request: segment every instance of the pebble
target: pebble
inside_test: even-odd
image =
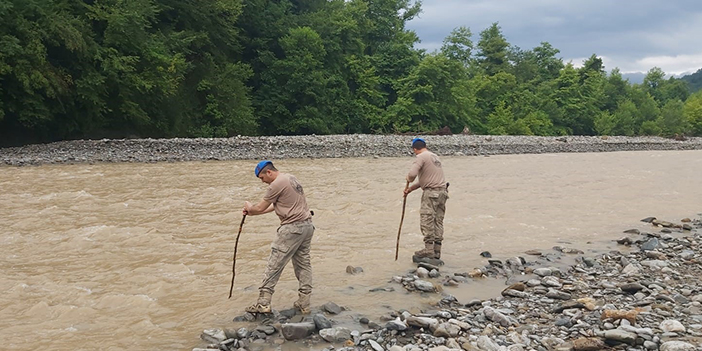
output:
[[[410,157],[408,146],[414,136],[353,134],[346,135],[260,136],[256,137],[244,136],[220,138],[123,139],[73,140],[6,148],[0,148],[0,164],[15,166],[64,163],[163,162],[217,160],[245,160],[301,158],[382,157]],[[453,135],[437,136],[424,136],[434,152],[439,155],[462,155],[471,156],[484,155],[557,153],[568,152],[594,152],[702,149],[702,137],[690,137],[682,141],[659,137],[635,137],[611,136],[606,139],[595,136],[564,136],[558,137],[516,136]],[[568,248],[565,252],[578,253],[577,249]]]
[[[278,345],[286,340],[304,339],[306,344],[332,343],[344,346],[337,348],[327,345],[326,351],[370,350],[375,351],[465,350],[496,351],[582,351],[607,349],[607,345],[621,345],[615,349],[631,351],[690,351],[700,349],[699,341],[702,336],[702,264],[690,264],[688,260],[699,256],[702,239],[702,222],[698,219],[690,221],[691,230],[683,232],[675,223],[652,219],[648,223],[670,223],[673,235],[665,246],[659,245],[653,250],[640,250],[650,239],[633,241],[625,250],[600,253],[577,254],[566,248],[554,247],[555,254],[540,249],[541,255],[530,255],[528,260],[517,257],[493,259],[485,266],[472,269],[482,274],[472,277],[463,266],[457,273],[444,268],[443,277],[460,277],[466,281],[451,280],[456,284],[474,284],[487,277],[509,281],[509,286],[498,296],[484,300],[475,299],[462,301],[438,288],[441,276],[431,277],[431,270],[423,266],[409,273],[392,277],[391,282],[411,295],[432,296],[436,302],[424,307],[385,312],[380,318],[384,325],[350,314],[338,314],[342,308],[332,302],[316,307],[311,316],[293,316],[303,320],[299,323],[288,323],[282,314],[272,313],[273,321],[270,316],[236,317],[237,324],[252,318],[260,324],[252,333],[242,327],[235,332],[213,328],[202,334],[207,345],[222,350],[250,350],[260,348],[262,344]],[[556,264],[564,255],[582,255],[570,266]],[[328,320],[323,312],[338,311],[334,318],[345,318],[340,322]],[[279,329],[267,323],[281,323],[282,338],[274,332]],[[626,274],[621,273],[624,267],[637,267]]]

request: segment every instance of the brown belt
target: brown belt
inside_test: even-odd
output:
[[[449,184],[447,181],[446,186],[433,188],[428,188],[430,187],[425,188],[425,190],[444,190],[448,191],[448,186],[449,188],[450,182]]]

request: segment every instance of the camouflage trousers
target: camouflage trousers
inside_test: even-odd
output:
[[[420,214],[420,226],[424,239],[424,243],[441,242],[443,239],[444,228],[443,223],[445,212],[445,205],[448,198],[448,193],[446,189],[427,189],[429,188],[423,190],[421,201]]]
[[[264,278],[259,290],[268,293],[272,295],[283,270],[289,261],[292,260],[295,275],[299,283],[299,292],[303,294],[310,294],[312,290],[312,273],[310,259],[311,240],[315,229],[312,223],[311,219],[282,225],[278,229],[276,238],[271,247],[271,252],[264,275]]]

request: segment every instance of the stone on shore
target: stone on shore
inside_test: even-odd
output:
[[[314,333],[316,329],[315,323],[311,322],[302,322],[298,323],[287,323],[282,325],[281,329],[283,336],[286,340],[297,340],[306,338]]]

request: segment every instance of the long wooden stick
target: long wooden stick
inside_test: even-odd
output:
[[[399,227],[397,236],[396,247],[395,260],[397,261],[398,257],[399,247],[400,237],[402,225],[405,213],[407,194],[405,193],[403,197],[402,213]],[[407,181],[405,189],[405,192],[409,187],[409,181]]]
[[[236,272],[235,269],[236,263],[236,259],[238,244],[239,238],[241,234],[246,215],[244,214],[241,221],[235,243],[234,253],[233,257],[232,274],[231,284],[228,298],[231,298],[233,290],[234,281]]]

